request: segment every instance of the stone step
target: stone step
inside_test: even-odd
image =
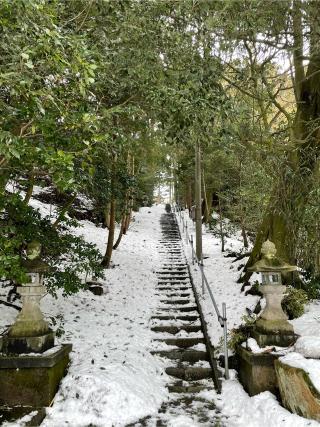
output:
[[[179,383],[170,385],[167,385],[168,391],[171,393],[198,393],[205,390],[212,390],[215,388],[214,387],[206,385],[202,385],[201,383],[197,383],[195,382],[187,385],[183,385]]]
[[[181,260],[179,261],[178,261],[174,263],[164,263],[161,265],[166,266],[180,266],[187,267],[187,264]]]
[[[177,271],[177,269],[173,269],[174,268],[170,269],[165,269],[158,271],[156,271],[157,274],[164,275],[169,274],[167,275],[178,276],[182,276],[188,274],[188,270],[185,268],[180,269],[180,271]]]
[[[192,290],[192,287],[190,286],[183,286],[185,287],[177,286],[165,286],[167,287],[161,286],[157,286],[156,290],[163,291],[169,290],[167,291],[178,290],[183,291]]]
[[[171,315],[159,315],[157,316],[152,316],[151,319],[166,320],[179,320],[188,321],[192,322],[198,320],[196,319],[200,319],[200,315],[179,315],[175,316]]]
[[[157,293],[156,295],[157,295],[160,296],[158,295],[164,296],[170,298],[175,297],[179,297],[183,298],[192,296],[191,295],[189,291],[188,293],[160,293],[162,294]]]
[[[167,248],[169,249],[163,248],[162,248],[157,252],[160,254],[178,255],[183,255],[183,253],[182,249],[178,248],[177,249],[173,248]]]
[[[188,271],[188,270],[187,266],[173,265],[165,265],[167,266],[163,266],[163,270],[161,271],[165,271],[169,272],[174,271],[184,272]]]
[[[163,311],[168,311],[187,312],[196,311],[198,310],[197,306],[190,306],[186,307],[183,306],[179,307],[162,307],[157,309]]]
[[[186,348],[191,347],[198,344],[205,344],[205,342],[204,338],[196,337],[192,338],[170,338],[154,339],[154,341],[159,341],[163,342],[168,345],[180,347],[178,348]]]
[[[212,377],[212,369],[210,368],[192,367],[193,366],[185,368],[173,367],[169,367],[164,370],[167,374],[176,378],[182,379],[188,381],[199,380]]]
[[[177,299],[173,300],[160,300],[161,303],[175,305],[185,305],[190,304],[191,301],[188,299]]]
[[[209,358],[207,352],[203,351],[191,350],[186,350],[182,349],[180,350],[174,350],[152,351],[151,354],[153,354],[172,360],[178,360],[186,362],[194,363],[200,361],[200,360],[209,361]]]
[[[168,280],[166,280],[163,278],[159,279],[157,283],[159,284],[157,285],[168,285],[166,284],[175,285],[181,285],[190,284],[190,282],[189,278],[186,278],[182,280],[175,277],[172,281]]]
[[[202,331],[201,330],[201,325],[181,325],[177,326],[173,325],[168,326],[164,325],[160,325],[162,326],[155,326],[150,329],[154,332],[159,332],[168,333],[174,335],[182,331],[185,331],[189,333]]]

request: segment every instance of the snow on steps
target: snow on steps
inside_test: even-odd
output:
[[[210,358],[205,346],[205,340],[202,330],[201,322],[190,279],[190,275],[181,242],[180,234],[173,214],[162,214],[161,221],[163,239],[160,240],[159,251],[163,259],[163,268],[157,271],[158,279],[157,293],[160,297],[160,306],[152,317],[151,322],[151,330],[155,333],[154,338],[155,348],[151,353],[156,356],[162,358],[165,363],[165,370],[171,379],[167,386],[172,397],[168,402],[164,403],[159,411],[158,417],[149,417],[131,426],[166,426],[166,420],[173,415],[187,414],[205,426],[215,425],[219,420],[215,406],[211,401],[201,398],[197,393],[207,390],[213,389],[214,385],[212,380],[214,375],[209,362]],[[165,350],[162,346],[169,346]]]

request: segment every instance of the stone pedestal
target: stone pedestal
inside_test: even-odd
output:
[[[260,347],[264,347],[270,345],[274,345],[283,347],[287,347],[295,342],[298,336],[294,334],[293,327],[288,321],[287,315],[283,312],[281,304],[286,288],[285,286],[279,285],[261,285],[261,290],[266,300],[266,306],[260,317],[256,323],[251,336],[256,340]]]
[[[239,375],[239,379],[244,388],[250,396],[258,394],[265,391],[269,391],[277,395],[278,393],[278,388],[277,379],[275,371],[274,362],[281,356],[268,353],[254,353],[240,346],[237,349]]]
[[[46,291],[39,279],[39,274],[29,274],[31,282],[23,285],[18,289],[22,299],[22,308],[13,325],[9,328],[8,332],[3,339],[3,348],[5,353],[19,354],[24,353],[41,353],[54,346],[54,333],[50,329],[48,324],[44,319],[40,307],[40,300]]]
[[[72,348],[72,344],[64,344],[55,351],[51,352],[47,355],[28,355],[24,356],[18,355],[0,355],[0,407],[25,407],[36,408],[45,407],[50,405],[58,389],[61,380],[65,374],[69,361],[69,354]]]

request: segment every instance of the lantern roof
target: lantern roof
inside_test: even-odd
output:
[[[21,265],[25,268],[27,273],[39,273],[39,274],[47,272],[50,268],[48,264],[40,259],[33,259],[35,260],[25,259],[27,260],[22,260]]]
[[[268,239],[268,240],[263,243],[261,250],[262,258],[258,261],[251,267],[248,268],[248,271],[255,272],[289,272],[297,270],[297,266],[291,265],[285,262],[276,256],[277,250],[275,244]]]

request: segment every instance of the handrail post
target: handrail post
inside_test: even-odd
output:
[[[225,379],[229,380],[229,375],[228,356],[227,337],[227,326],[226,307],[226,303],[222,303],[222,310],[223,320],[224,340],[224,349],[225,369]]]
[[[193,235],[190,236],[190,240],[192,251],[191,249],[192,255],[192,265],[194,265],[194,254],[193,239]]]
[[[186,219],[186,226],[185,224],[186,230],[186,243],[188,243],[188,224]]]

